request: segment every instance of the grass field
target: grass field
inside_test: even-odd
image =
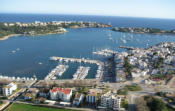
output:
[[[64,109],[58,109],[54,108],[44,107],[34,106],[26,104],[21,104],[15,103],[11,105],[6,111],[74,111],[76,110]]]

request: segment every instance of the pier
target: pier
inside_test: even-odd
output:
[[[80,79],[82,80],[86,78],[85,77],[88,75],[88,71],[90,70],[90,67],[86,67],[80,66],[79,67],[76,72],[73,76],[73,80]]]
[[[136,48],[124,46],[121,46],[119,47],[125,49],[130,50],[134,50]]]
[[[93,54],[105,56],[112,56],[112,55],[117,53],[117,51],[112,50],[108,49],[104,49],[102,50],[93,52]]]
[[[56,79],[56,75],[61,76],[62,76],[63,73],[67,70],[69,66],[67,65],[59,65],[51,71],[45,78],[45,80],[47,80],[52,79],[50,80]]]
[[[98,60],[92,60],[83,58],[79,59],[77,58],[71,58],[59,57],[53,56],[49,58],[51,59],[50,60],[58,61],[63,62],[61,61],[68,62],[76,62],[81,63],[81,62],[93,64],[96,64],[98,67],[97,73],[95,77],[97,78],[95,79],[101,79],[101,78],[103,74],[104,67],[104,63]]]
[[[36,76],[34,77],[12,77],[0,75],[0,79],[12,80],[17,81],[30,81],[37,80]]]

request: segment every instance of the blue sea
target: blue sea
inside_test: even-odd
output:
[[[109,48],[120,52],[125,50],[119,48],[119,46],[130,46],[135,47],[146,48],[161,42],[175,41],[175,35],[162,35],[140,34],[135,34],[116,32],[109,30],[112,28],[84,28],[82,29],[68,29],[67,28],[68,32],[64,34],[49,35],[41,36],[24,36],[12,37],[6,40],[0,42],[0,75],[16,76],[23,77],[31,77],[35,74],[39,79],[43,79],[54,67],[60,63],[53,61],[49,61],[49,57],[53,56],[70,57],[81,58],[81,57],[93,59],[98,59],[103,61],[106,58],[99,56],[91,54],[95,50],[99,50],[105,48]],[[175,29],[175,20],[167,19],[138,18],[121,17],[105,16],[67,15],[52,15],[30,14],[0,14],[0,22],[28,22],[41,21],[45,22],[54,21],[87,21],[103,23],[107,24],[110,23],[114,27],[147,27],[158,28],[167,30],[171,29]],[[75,72],[77,68],[80,64],[76,63],[66,63],[69,65],[69,69],[58,79],[70,79]],[[96,73],[97,66],[92,64],[82,64],[80,65],[86,66],[90,66],[91,68],[87,77],[88,78],[94,78]],[[112,34],[112,39],[109,39],[109,34]]]

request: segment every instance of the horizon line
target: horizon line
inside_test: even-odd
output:
[[[41,15],[68,15],[83,16],[96,16],[111,17],[116,17],[131,18],[137,18],[152,19],[158,19],[171,20],[175,20],[175,18],[165,18],[153,17],[149,17],[135,16],[127,16],[113,15],[109,15],[95,14],[78,14],[74,13],[76,14],[70,13],[33,13],[27,12],[29,13],[17,12],[0,12],[0,14],[26,14]]]

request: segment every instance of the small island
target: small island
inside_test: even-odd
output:
[[[146,28],[140,27],[140,28],[126,27],[116,27],[111,29],[114,31],[121,32],[135,33],[146,34],[175,34],[175,30],[165,30],[154,28]]]
[[[33,23],[23,23],[19,22],[11,23],[0,23],[0,40],[4,40],[9,38],[9,37],[21,35],[41,35],[54,34],[58,34],[67,32],[66,28],[98,28],[111,27],[111,25],[104,24],[93,22],[82,22],[64,21],[60,21],[44,22],[36,21]]]

